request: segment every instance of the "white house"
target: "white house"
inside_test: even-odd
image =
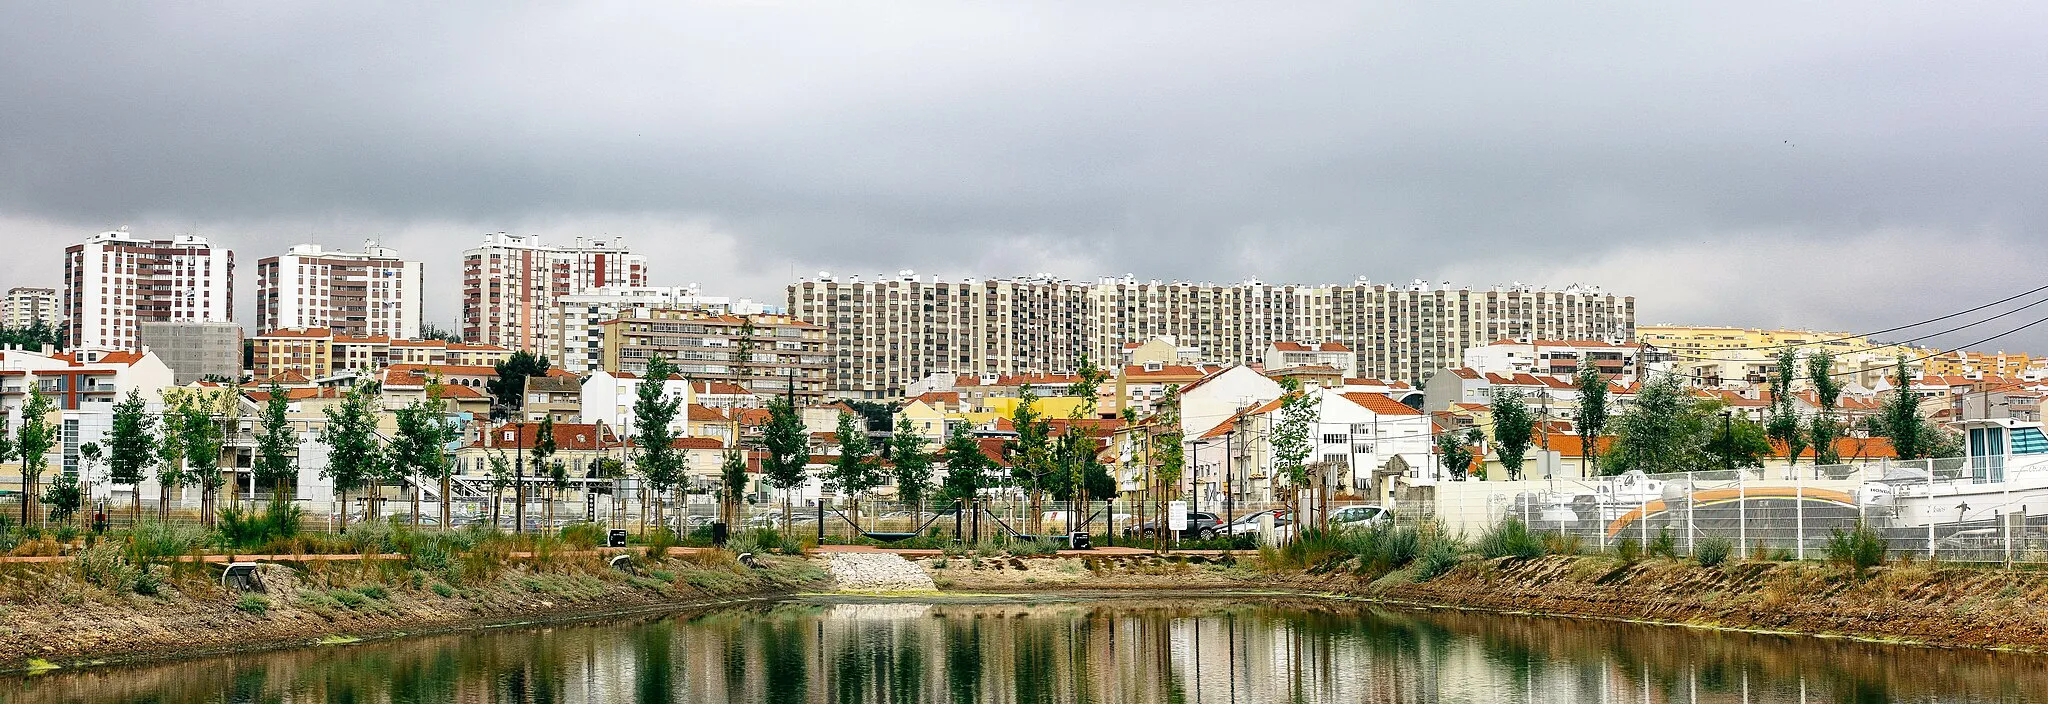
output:
[[[637,375],[626,372],[615,373],[598,370],[585,379],[582,386],[580,416],[585,423],[601,423],[625,436],[633,433],[633,408],[642,380]],[[694,385],[677,375],[662,383],[664,396],[682,398],[685,407],[699,404]],[[688,413],[679,412],[671,427],[679,433],[688,434]]]

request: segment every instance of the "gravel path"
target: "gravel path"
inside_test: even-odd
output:
[[[936,584],[922,568],[894,553],[879,552],[873,553],[843,552],[829,554],[826,567],[833,577],[838,589],[845,591],[887,592],[892,591],[936,591]]]

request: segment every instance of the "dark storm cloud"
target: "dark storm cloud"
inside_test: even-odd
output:
[[[622,235],[655,257],[658,278],[773,299],[790,272],[925,272],[1321,281],[1455,277],[1465,283],[1589,281],[1639,296],[1646,320],[1871,328],[2040,285],[2048,143],[2048,16],[2034,7],[1741,6],[1557,5],[829,4],[439,6],[13,4],[0,13],[0,218],[54,256],[55,243],[125,221],[206,232],[234,245],[248,262],[308,238],[343,247],[379,235],[452,278],[454,256],[483,230]],[[452,288],[441,282],[429,312],[452,316]],[[13,265],[9,279],[42,277],[48,268]]]

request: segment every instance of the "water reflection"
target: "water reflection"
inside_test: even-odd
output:
[[[2048,691],[2048,662],[2038,657],[1888,647],[1828,640],[1455,613],[1391,611],[1339,603],[1259,597],[1254,599],[1040,600],[928,603],[800,601],[746,606],[693,615],[569,627],[517,630],[222,658],[159,666],[64,672],[0,682],[1,702],[1074,702],[1964,702],[2031,701]]]

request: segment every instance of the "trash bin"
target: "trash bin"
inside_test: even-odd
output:
[[[627,546],[628,538],[627,530],[622,529],[612,529],[608,531],[607,542],[607,547],[622,548]]]
[[[727,523],[720,521],[716,521],[711,524],[711,539],[714,546],[723,547],[727,542],[729,535],[729,531]]]
[[[1078,531],[1069,533],[1069,541],[1071,549],[1080,550],[1087,550],[1092,549],[1091,533],[1083,531]]]

